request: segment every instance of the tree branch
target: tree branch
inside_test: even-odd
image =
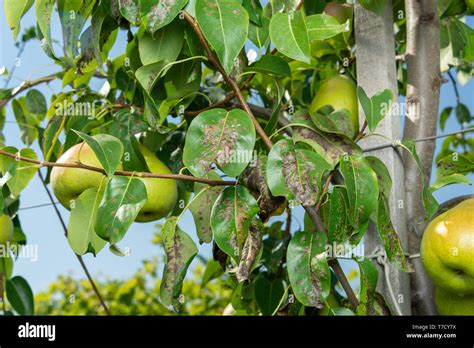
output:
[[[92,287],[94,292],[98,298],[102,307],[107,315],[111,316],[111,313],[101,294],[94,281],[84,261],[80,255],[75,254],[89,281]],[[67,227],[63,218],[54,201],[54,199],[50,191],[47,186],[46,182],[40,170],[38,172],[39,177],[48,196],[51,202],[60,221],[62,227],[64,231],[64,235],[65,235],[67,239],[68,232]]]
[[[203,178],[197,178],[193,176],[180,174],[163,174],[144,172],[116,171],[113,175],[122,176],[129,176],[144,178],[151,178],[170,179],[188,181],[196,182],[206,184],[212,186],[235,186],[237,182],[233,181],[212,180]],[[106,173],[103,168],[91,166],[80,163],[63,163],[43,161],[38,160],[22,156],[2,150],[0,150],[0,154],[9,157],[14,158],[17,160],[39,165],[41,167],[60,167],[75,168],[87,170],[101,173],[105,175]]]
[[[436,1],[428,0],[406,1],[407,41],[407,48],[405,58],[408,67],[407,108],[407,116],[404,128],[404,138],[414,139],[429,138],[436,135],[440,87],[442,80],[440,73],[440,34],[439,21]],[[423,223],[425,213],[422,203],[422,187],[416,163],[406,153],[404,157],[406,197],[405,208],[407,212],[409,235],[409,253],[413,254],[419,252],[423,230],[419,228]],[[415,273],[411,273],[412,293],[412,308],[416,314],[436,314],[433,298],[433,287],[424,270],[420,260],[416,259],[413,263]],[[434,138],[432,141],[417,142],[417,151],[420,156],[422,171],[426,181],[429,182],[431,173],[435,144]]]

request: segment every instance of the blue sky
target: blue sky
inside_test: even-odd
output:
[[[51,205],[34,209],[23,209],[19,212],[23,229],[28,238],[28,244],[38,244],[39,256],[36,263],[24,258],[15,263],[14,273],[27,279],[35,292],[42,290],[60,274],[72,273],[76,278],[85,276],[69,246]],[[87,254],[84,258],[94,277],[101,276],[124,279],[132,275],[141,264],[141,260],[162,254],[161,247],[150,243],[156,228],[156,223],[139,224],[135,223],[120,244],[121,248],[130,248],[131,252],[128,257],[117,257],[105,249],[96,257]],[[26,47],[21,59],[21,65],[17,67],[9,87],[19,85],[23,80],[37,78],[60,70],[43,52],[38,41],[30,41]],[[1,42],[0,65],[10,69],[17,54],[13,39],[4,17],[3,5],[0,11],[0,38]],[[21,195],[21,208],[50,202],[39,180],[36,176]],[[19,130],[9,106],[7,112],[7,122],[4,129],[6,144],[20,148],[25,146],[21,143]],[[474,192],[472,187],[457,185],[437,191],[436,198],[441,202],[460,195]],[[461,89],[461,99],[470,109],[474,111],[474,82],[472,81]],[[455,104],[455,96],[451,84],[445,84],[442,88],[441,108]],[[195,236],[195,229],[191,214],[187,211],[180,224],[181,228],[192,236]],[[126,40],[125,32],[121,32],[110,55],[114,57],[123,53]],[[48,99],[53,92],[58,93],[61,89],[61,83],[56,81],[49,84],[38,87]],[[33,8],[22,20],[22,28],[35,25],[35,16]],[[58,21],[55,14],[52,29],[52,39],[62,40]],[[447,122],[445,133],[458,130],[459,126],[453,117]],[[303,224],[302,211],[296,209],[294,229]],[[94,79],[91,84],[92,89],[99,89],[104,81]],[[200,254],[210,256],[210,246],[200,246]],[[64,220],[68,220],[68,213],[64,208],[60,207]],[[40,148],[35,143],[33,149],[41,156]],[[436,145],[442,144],[440,139]],[[0,83],[3,88],[3,79]]]

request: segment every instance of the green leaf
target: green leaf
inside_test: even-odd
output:
[[[257,202],[248,189],[242,186],[230,187],[225,188],[216,201],[212,209],[211,216],[211,227],[215,241],[221,250],[238,262],[240,261],[242,254],[242,250],[246,241],[252,219],[259,212],[259,207]]]
[[[263,241],[263,249],[262,256],[261,260],[263,264],[267,269],[270,274],[274,274],[278,272],[281,263],[285,252],[286,241],[281,240],[273,237],[269,237]]]
[[[268,316],[272,315],[277,308],[281,300],[285,293],[285,288],[284,283],[282,279],[276,279],[270,280],[264,274],[257,279],[255,283],[255,299],[259,308],[263,316]]]
[[[449,118],[452,112],[453,108],[454,107],[445,107],[441,113],[440,118],[440,128],[443,132],[445,127],[446,122]]]
[[[181,20],[176,20],[152,35],[145,32],[138,40],[138,45],[140,58],[144,66],[160,62],[164,62],[168,63],[173,62],[177,59],[183,45],[184,39],[184,27]]]
[[[430,191],[433,192],[442,188],[448,185],[455,184],[463,184],[472,185],[472,183],[470,179],[464,175],[462,174],[451,174],[437,179],[434,183],[432,183],[430,187]]]
[[[210,225],[211,211],[214,203],[222,191],[224,187],[210,187],[204,184],[196,183],[194,188],[195,196],[189,206],[189,211],[192,213],[196,227],[196,232],[200,243],[210,243],[212,240],[212,231]],[[220,180],[220,176],[214,172],[210,172],[208,176],[209,179]]]
[[[13,271],[13,259],[10,255],[6,255],[4,256],[0,256],[0,271],[6,279],[10,279]]]
[[[98,237],[94,229],[94,225],[96,220],[98,207],[102,199],[103,191],[100,189],[90,188],[81,193],[79,197],[73,201],[68,227],[68,242],[74,252],[78,255],[83,255],[90,251],[95,255],[105,246],[106,241]]]
[[[461,125],[469,123],[471,119],[471,115],[469,109],[465,104],[459,103],[456,107],[456,117],[458,121]]]
[[[33,293],[27,281],[23,277],[19,276],[16,276],[10,279],[7,279],[6,284],[6,292],[7,298],[9,302],[15,311],[20,315],[34,315],[34,302]]]
[[[38,135],[38,121],[28,110],[26,106],[26,97],[20,97],[22,98],[12,100],[12,106],[15,118],[18,125],[20,129],[21,138],[24,143],[29,146],[37,139]]]
[[[60,134],[66,123],[67,117],[63,117],[54,115],[49,121],[43,134],[43,138],[42,147],[44,159],[46,161],[50,161],[51,157],[55,152],[59,151],[60,144],[58,140]]]
[[[420,160],[417,153],[415,143],[409,139],[405,139],[399,144],[402,148],[409,152],[409,153],[415,161],[419,170],[422,187],[422,195],[423,195],[422,199],[424,208],[428,219],[429,219],[435,214],[437,210],[439,205],[438,203],[432,194],[429,188],[429,182],[426,182],[424,173],[422,169]]]
[[[296,11],[291,13],[275,13],[272,18],[270,24],[270,37],[277,50],[290,58],[310,64],[310,47],[308,33],[305,21],[301,12]]]
[[[269,75],[272,75],[282,77],[291,77],[291,71],[289,66],[287,62],[283,59],[277,56],[269,55],[263,55],[260,59],[253,63],[247,68],[244,70],[247,72],[257,72]]]
[[[240,175],[251,160],[253,155],[253,149],[255,145],[256,135],[254,126],[248,114],[244,111],[239,109],[235,109],[228,111],[221,109],[214,109],[200,113],[192,122],[187,130],[186,140],[183,152],[183,161],[188,170],[196,177],[205,177],[212,169],[213,162],[227,175],[231,177]]]
[[[327,226],[329,242],[332,245],[345,245],[348,243],[352,245],[357,245],[362,237],[357,234],[353,235],[353,229],[350,223],[348,214],[349,210],[349,203],[346,189],[343,187],[335,187],[330,195],[329,204],[325,204],[322,208],[324,215],[327,215],[326,222],[327,220]]]
[[[91,0],[57,0],[58,11],[63,32],[64,43],[64,49],[67,56],[71,58],[75,57],[77,53],[78,47],[79,36],[86,21],[92,11],[95,1]]]
[[[55,0],[36,0],[36,8],[35,8],[38,30],[38,34],[40,37],[41,42],[41,46],[46,53],[53,59],[57,59],[54,53],[54,49],[52,44],[51,33],[51,21],[52,13],[54,8]]]
[[[343,159],[340,164],[340,169],[345,181],[349,200],[349,218],[352,225],[356,228],[363,227],[367,223],[372,212],[377,208],[379,193],[379,187],[377,177],[375,173],[365,158],[359,155],[353,155]]]
[[[106,173],[109,177],[113,175],[117,169],[120,164],[122,157],[124,153],[124,148],[121,141],[117,138],[113,136],[106,134],[99,134],[94,136],[90,136],[84,133],[77,131],[73,130],[76,134],[84,140],[91,148],[94,152],[104,169]]]
[[[103,197],[98,208],[95,224],[95,230],[98,236],[112,244],[118,243],[123,237],[137,216],[140,210],[147,201],[147,192],[144,183],[139,179],[131,177],[116,176],[111,178],[107,183]]]
[[[248,34],[249,20],[248,13],[241,5],[241,1],[235,0],[202,0],[196,2],[195,10],[197,22],[201,28],[204,35],[216,53],[224,69],[227,73],[231,72],[235,60],[244,46]]]
[[[305,306],[320,308],[324,307],[324,303],[330,292],[331,284],[331,274],[327,263],[326,252],[326,245],[327,241],[324,232],[311,233],[307,232],[298,232],[293,237],[288,245],[287,256],[287,269],[288,275],[293,292],[296,298]]]
[[[30,89],[32,90],[29,90],[26,96],[26,105],[27,109],[30,113],[38,115],[42,115],[46,114],[47,111],[47,107],[46,100],[43,94],[39,91],[35,89]]]
[[[140,10],[140,6],[141,0],[119,0],[119,9],[122,16],[129,21],[132,25],[136,25],[136,26],[140,25],[141,19]]]
[[[30,9],[34,2],[34,0],[4,0],[4,10],[6,19],[11,31],[13,35],[15,41],[20,30],[20,21],[24,14]]]
[[[366,9],[375,13],[379,15],[379,16],[383,15],[385,8],[387,4],[387,0],[359,0],[360,5]]]
[[[354,316],[355,314],[350,309],[343,307],[338,307],[334,308],[331,308],[329,312],[329,316]]]
[[[371,132],[374,132],[380,122],[387,114],[390,110],[391,105],[393,100],[393,94],[390,89],[386,89],[374,95],[373,97],[369,98],[365,92],[362,87],[358,86],[357,91],[358,98],[363,109],[368,126]]]
[[[323,14],[317,14],[306,17],[306,22],[308,33],[309,39],[310,41],[321,40],[325,40],[333,37],[341,33],[348,32],[350,31],[350,23],[349,19],[345,24],[340,24],[338,20],[334,17],[329,15]]]
[[[245,9],[249,15],[250,21],[255,24],[257,25],[261,25],[261,19],[260,19],[262,12],[262,7],[259,0],[242,0],[242,5]]]
[[[156,32],[159,29],[164,27],[170,23],[176,18],[183,7],[187,4],[188,0],[149,0],[145,1],[141,0],[141,6],[142,20],[146,28],[146,30],[152,34]]]
[[[313,205],[317,203],[322,189],[322,177],[325,172],[331,169],[330,165],[319,155],[315,152],[296,148],[292,140],[288,139],[283,139],[276,143],[270,152],[268,157],[267,168],[267,182],[271,192],[275,196],[283,196],[297,204],[308,205]]]
[[[38,166],[28,162],[20,161],[15,158],[8,157],[0,154],[0,170],[2,173],[2,182],[6,182],[12,196],[17,197],[23,189],[25,189],[38,170]],[[37,158],[33,149],[25,148],[19,151],[19,156],[35,159]],[[18,154],[18,150],[14,147],[3,147],[2,150],[13,154]]]
[[[162,235],[166,258],[165,267],[163,273],[163,277],[160,289],[160,296],[161,300],[164,305],[177,305],[177,300],[181,292],[182,286],[188,267],[198,251],[197,247],[193,241],[185,232],[181,231],[177,225],[177,217],[170,217],[166,222],[162,229]]]
[[[250,40],[258,47],[261,48],[265,46],[269,38],[269,32],[270,18],[266,17],[267,16],[262,16],[261,19],[261,25],[259,26],[252,23],[250,23],[249,27],[249,31],[248,35]]]
[[[328,105],[321,108],[314,114],[311,115],[311,118],[315,126],[322,131],[328,133],[340,134],[348,138],[352,138],[355,132],[353,123],[350,115],[347,109],[334,110],[333,107]]]
[[[359,304],[356,310],[357,315],[375,315],[378,313],[375,311],[374,304],[375,298],[376,292],[375,294],[378,278],[378,273],[377,269],[369,259],[357,260],[359,265],[360,273],[360,285]]]

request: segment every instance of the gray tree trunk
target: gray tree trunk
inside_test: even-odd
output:
[[[386,89],[392,90],[394,97],[394,103],[398,103],[398,94],[394,34],[394,24],[392,10],[392,1],[388,0],[384,15],[380,16],[365,9],[357,3],[355,7],[355,21],[357,72],[358,85],[362,87],[369,96]],[[385,164],[392,178],[393,186],[390,198],[391,220],[399,236],[404,250],[408,250],[408,242],[406,226],[406,209],[403,204],[405,199],[404,172],[401,156],[398,151],[391,148],[387,148],[370,154],[380,158]],[[409,275],[400,271],[389,265],[389,278],[397,304],[403,315],[411,315],[410,286]],[[401,139],[401,120],[399,115],[387,115],[377,128],[376,133],[381,134],[391,139]],[[382,244],[373,226],[371,226],[365,237],[365,254],[371,254]],[[382,267],[377,264],[379,275],[378,290],[385,298],[393,310],[395,306],[392,302],[389,289],[385,279]],[[387,142],[382,137],[370,137],[361,142],[363,148],[373,147]],[[364,121],[362,108],[360,109],[361,123]]]

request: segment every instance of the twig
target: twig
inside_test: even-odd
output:
[[[56,73],[54,74],[49,75],[30,81],[25,81],[18,87],[17,88],[14,93],[8,97],[2,100],[0,100],[0,108],[6,105],[9,101],[22,92],[30,88],[43,83],[47,83],[55,79],[56,79]]]
[[[456,98],[458,105],[460,102],[460,96],[457,84],[455,79],[451,72],[452,71],[448,71],[447,73],[452,83]]]
[[[197,178],[189,175],[177,174],[163,174],[144,172],[116,171],[113,175],[122,176],[131,176],[143,178],[151,178],[170,179],[188,181],[197,182],[213,186],[235,186],[237,182],[233,181],[212,180],[203,178]],[[22,156],[2,150],[0,150],[0,155],[2,155],[17,159],[17,160],[36,164],[42,167],[62,167],[83,169],[106,174],[103,168],[91,166],[80,163],[63,163],[43,161],[38,160]]]
[[[416,143],[419,142],[434,140],[447,137],[454,135],[460,134],[464,134],[470,132],[474,132],[474,128],[469,128],[458,131],[444,134],[435,136],[431,136],[423,138],[417,139],[413,139],[412,141]],[[362,150],[365,152],[369,152],[387,148],[391,147],[395,148],[400,146],[400,144],[401,140],[397,140],[390,143],[369,148]]]
[[[111,313],[103,298],[92,277],[90,274],[88,269],[80,255],[75,254],[89,281],[104,310],[106,314],[110,316]],[[38,170],[38,174],[40,179],[49,198],[53,204],[54,209],[60,221],[62,227],[64,231],[64,235],[67,237],[68,232],[67,227],[58,208],[54,203],[54,199],[50,191],[47,186],[46,182],[40,170]]]

